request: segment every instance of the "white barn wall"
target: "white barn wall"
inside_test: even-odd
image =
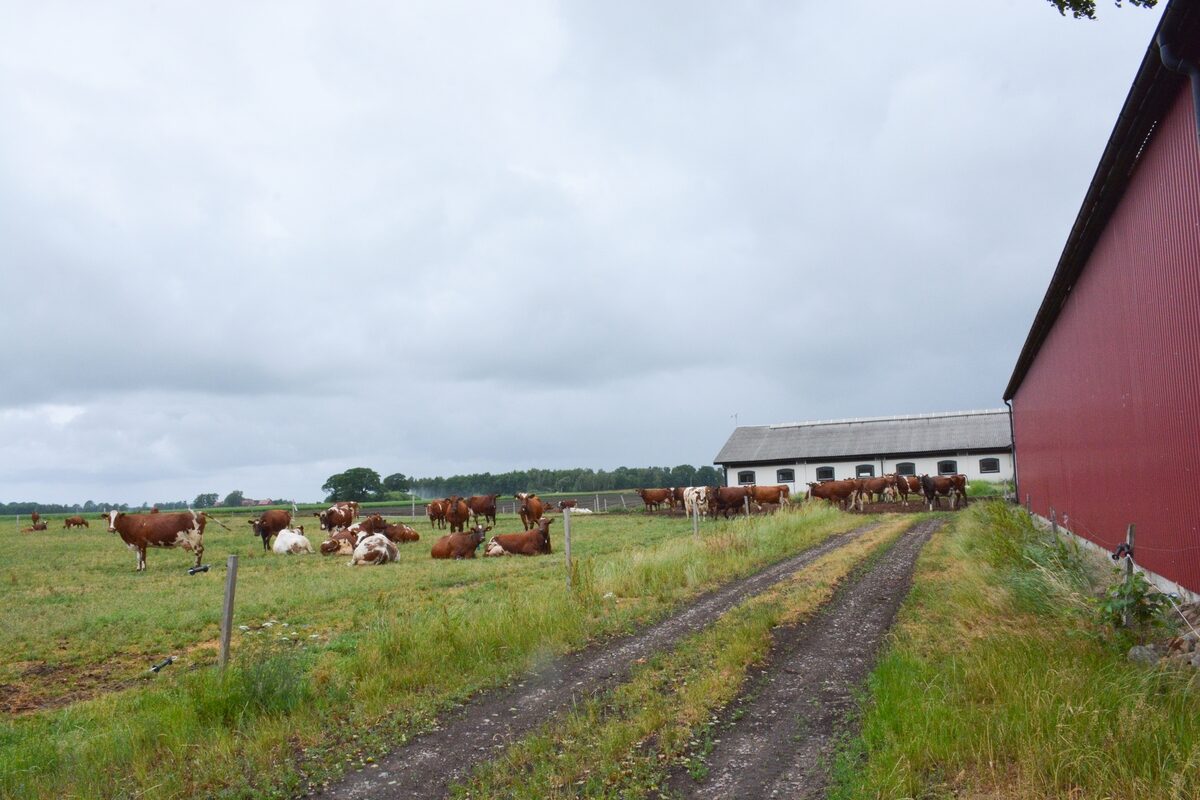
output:
[[[727,486],[738,486],[738,472],[753,471],[755,475],[755,483],[768,485],[782,483],[775,478],[779,469],[794,469],[796,481],[787,484],[794,495],[799,490],[806,490],[808,482],[817,482],[816,470],[821,467],[833,466],[835,479],[854,478],[857,466],[864,464],[874,464],[877,476],[896,471],[896,464],[903,462],[915,463],[915,474],[938,475],[937,464],[943,460],[956,460],[958,472],[967,476],[968,480],[1009,481],[1014,480],[1012,453],[973,453],[969,455],[953,452],[932,456],[888,458],[777,463],[737,467],[730,465],[727,471]],[[999,460],[1000,473],[980,473],[980,459],[995,458]]]

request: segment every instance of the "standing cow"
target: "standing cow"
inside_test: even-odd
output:
[[[253,534],[261,537],[263,546],[264,552],[271,551],[270,540],[282,531],[291,527],[292,515],[288,510],[274,509],[263,512],[259,518],[247,521],[252,526]]]
[[[445,511],[445,502],[442,500],[432,500],[427,503],[426,511],[431,524],[431,528],[435,527],[435,522],[437,528],[444,529],[446,524]]]
[[[205,513],[192,511],[176,513],[134,514],[113,510],[100,517],[108,520],[110,533],[117,533],[130,549],[137,554],[137,572],[146,570],[146,551],[148,547],[180,547],[195,553],[195,566],[199,566],[204,552],[203,539],[204,528],[208,517]]]
[[[64,519],[64,528],[67,529],[78,527],[90,527],[86,519],[81,516],[72,516]]]
[[[491,494],[489,495],[478,495],[472,496],[466,501],[473,517],[473,522],[478,525],[480,515],[484,518],[485,523],[490,523],[494,525],[496,522],[496,500],[499,494]]]

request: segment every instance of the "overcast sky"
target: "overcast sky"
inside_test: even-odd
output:
[[[540,467],[709,464],[737,421],[748,424],[995,407],[1160,13],[1101,2],[1099,22],[1064,20],[1043,0],[751,3],[523,2],[437,3],[2,3],[0,25],[0,500],[154,502],[242,488],[248,496],[319,499],[325,477],[354,465],[419,476]]]

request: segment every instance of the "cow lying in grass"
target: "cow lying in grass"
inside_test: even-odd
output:
[[[348,555],[352,554],[358,542],[360,534],[358,530],[344,529],[331,534],[329,538],[318,547],[322,555]]]
[[[464,533],[451,533],[440,538],[433,546],[431,550],[431,557],[435,559],[454,559],[475,558],[477,549],[482,543],[486,532],[491,530],[491,526],[484,527],[477,525],[468,532]]]
[[[370,534],[363,537],[354,548],[350,566],[371,565],[381,565],[398,560],[399,554],[395,544],[382,534]]]
[[[274,553],[283,555],[292,554],[312,554],[314,551],[310,542],[304,534],[302,525],[295,529],[284,529],[277,532],[272,547]]]
[[[530,556],[551,553],[551,547],[549,535],[549,527],[553,520],[549,518],[544,518],[539,521],[536,529],[520,533],[504,534],[493,536],[489,541],[485,551],[485,556],[522,555]]]

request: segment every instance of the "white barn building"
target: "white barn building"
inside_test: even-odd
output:
[[[964,473],[969,480],[980,479],[995,481],[1013,480],[1012,433],[1008,409],[986,410],[737,427],[713,462],[725,469],[727,485],[764,484],[788,484],[794,493],[807,490],[808,482],[896,473],[906,475]]]

